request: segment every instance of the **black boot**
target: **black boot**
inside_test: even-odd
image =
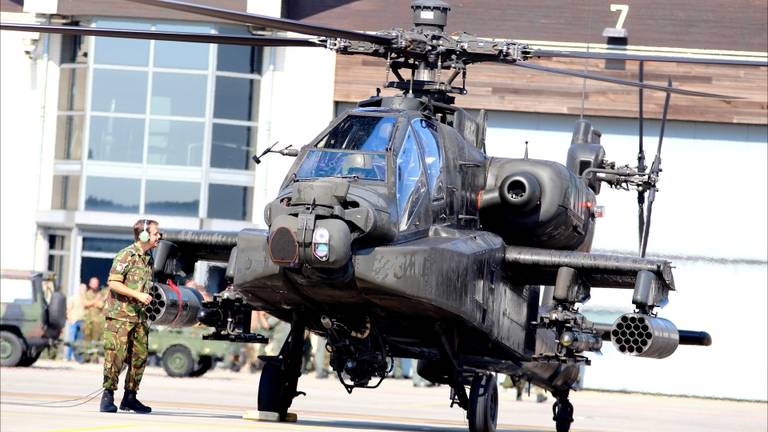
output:
[[[100,412],[106,412],[113,413],[117,412],[117,408],[114,403],[114,394],[113,390],[104,389],[102,396],[100,406]]]
[[[136,397],[136,391],[126,390],[120,405],[120,409],[126,411],[133,411],[137,413],[144,414],[151,413],[152,409],[142,404]]]

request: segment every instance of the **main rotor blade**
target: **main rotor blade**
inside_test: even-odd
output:
[[[140,39],[164,40],[186,42],[212,43],[221,44],[257,46],[281,46],[304,47],[324,47],[324,44],[307,39],[300,39],[281,37],[244,36],[216,34],[158,31],[152,31],[121,29],[114,29],[56,25],[34,25],[7,23],[0,22],[0,30],[80,35]]]
[[[129,1],[162,8],[174,10],[241,23],[267,27],[274,29],[319,36],[331,37],[372,43],[382,45],[391,45],[392,41],[391,37],[380,36],[325,26],[308,24],[293,20],[246,13],[208,6],[193,4],[175,0],[127,0]]]
[[[730,65],[753,66],[764,67],[768,66],[768,60],[762,59],[756,59],[736,58],[732,59],[722,58],[688,57],[673,55],[668,56],[664,55],[647,55],[630,53],[612,52],[583,52],[551,50],[542,49],[533,51],[532,56],[536,57],[553,58],[577,58],[640,61],[665,62],[704,64],[715,64]]]
[[[549,67],[535,64],[519,62],[507,63],[516,66],[546,72],[577,77],[606,82],[621,85],[633,87],[679,94],[690,96],[707,97],[723,99],[741,99],[737,97],[723,95],[668,87],[652,84],[598,75],[594,75],[586,73]]]

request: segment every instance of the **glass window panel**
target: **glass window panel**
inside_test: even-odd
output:
[[[142,162],[144,130],[144,119],[121,118],[102,116],[92,116],[90,122],[88,159],[123,162]]]
[[[146,185],[146,190],[145,213],[197,217],[199,213],[199,205],[200,187],[199,183],[152,180],[147,180]]]
[[[209,45],[201,43],[178,42],[166,41],[156,41],[154,53],[154,66],[166,68],[197,69],[208,70]],[[171,24],[157,24],[156,29],[162,31],[167,31],[197,33],[210,33],[210,27],[206,26],[202,26]]]
[[[153,80],[151,106],[151,113],[157,115],[164,115],[198,117],[203,117],[205,113],[206,97],[206,75],[197,75],[170,73],[154,73]]]
[[[251,148],[252,142],[255,147],[255,141],[256,127],[242,126],[219,124],[213,124],[213,133],[211,151],[211,167],[216,168],[238,169],[245,170],[251,168],[253,164],[251,157],[255,149]]]
[[[261,65],[262,51],[260,47],[253,47],[234,45],[221,45],[218,47],[217,60],[217,70],[221,71],[250,74],[261,74]]]
[[[204,137],[204,123],[197,122],[160,120],[151,120],[150,124],[147,160],[149,164],[190,166],[201,166],[202,152]]]
[[[14,303],[29,304],[34,303],[34,289],[32,280],[28,279],[20,279],[4,278],[2,281],[2,290],[0,290],[0,302],[4,303]]]
[[[418,136],[423,148],[429,184],[433,194],[438,195],[442,194],[442,190],[435,190],[437,180],[440,174],[441,164],[441,157],[440,150],[437,143],[437,127],[432,123],[424,119],[413,119],[412,125]]]
[[[55,155],[55,159],[60,160],[80,160],[82,156],[84,115],[58,115],[57,120]]]
[[[149,52],[150,40],[95,37],[95,51],[94,62],[98,64],[140,66],[148,66]],[[146,23],[118,20],[97,20],[96,27],[144,30],[150,30],[151,26]]]
[[[122,238],[105,238],[83,237],[83,244],[82,248],[83,252],[100,252],[115,253],[127,246],[130,243],[132,239]]]
[[[83,64],[87,64],[87,56],[85,46],[82,42],[86,39],[81,35],[62,35],[61,40],[61,64],[71,64],[76,63]]]
[[[71,176],[55,175],[53,178],[53,184],[51,208],[57,210],[77,210],[79,201],[79,196],[80,176]]]
[[[400,224],[399,229],[402,231],[407,228],[421,198],[423,192],[426,187],[422,174],[422,167],[415,138],[410,127],[398,156],[397,165],[397,185],[396,192],[398,207],[400,214]]]
[[[86,189],[85,210],[126,213],[139,213],[140,188],[140,180],[136,179],[132,179],[101,177],[89,176],[86,181]]]
[[[212,184],[209,185],[208,207],[207,218],[215,218],[241,220],[251,221],[252,194],[252,187]]]
[[[119,113],[146,113],[146,95],[148,76],[147,72],[122,70],[94,69],[93,74],[92,103],[92,111]]]
[[[258,80],[217,76],[216,80],[214,112],[214,118],[248,121],[256,120],[257,111],[258,97]]]
[[[75,68],[60,68],[59,100],[58,109],[61,111],[83,111],[85,106],[85,89],[87,73],[88,69],[84,67],[79,67]]]
[[[48,241],[49,251],[60,251],[68,253],[69,241],[68,243],[69,236],[52,234],[48,236]]]
[[[113,263],[113,258],[81,257],[80,274],[80,281],[88,281],[92,277],[98,278],[101,286],[104,286],[108,278],[111,267]],[[123,241],[123,247],[127,246],[129,242]]]

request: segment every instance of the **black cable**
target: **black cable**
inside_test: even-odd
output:
[[[29,406],[41,407],[58,408],[67,408],[76,407],[84,404],[89,402],[95,398],[101,395],[104,389],[100,388],[84,396],[72,399],[64,400],[52,401],[37,403],[8,402],[3,402],[14,405]],[[86,399],[81,402],[75,404],[67,405],[50,405],[53,404],[59,404],[78,401],[84,399]]]

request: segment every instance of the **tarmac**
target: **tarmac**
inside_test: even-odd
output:
[[[308,395],[295,399],[291,409],[298,417],[297,423],[280,423],[246,420],[242,417],[256,409],[259,374],[215,369],[198,378],[171,378],[159,367],[147,367],[138,398],[154,410],[148,415],[122,412],[111,414],[97,412],[101,385],[101,365],[42,360],[28,368],[0,368],[0,430],[7,431],[185,431],[253,430],[260,431],[312,431],[407,432],[468,431],[464,411],[456,407],[449,408],[449,387],[414,388],[410,380],[387,379],[376,390],[358,389],[349,395],[335,378],[319,380],[311,374],[300,378],[299,389]],[[571,401],[575,408],[572,432],[594,431],[653,432],[727,431],[760,432],[768,431],[768,403],[587,391],[572,392]],[[498,430],[508,432],[554,431],[550,397],[545,403],[537,403],[533,392],[522,401],[516,401],[514,389],[500,391]],[[116,403],[122,395],[122,390],[116,393]]]

